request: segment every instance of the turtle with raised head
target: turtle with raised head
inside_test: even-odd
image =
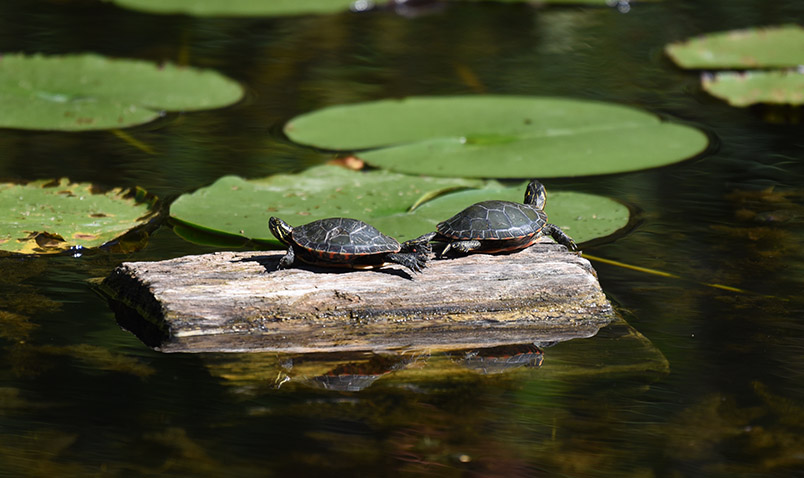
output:
[[[426,236],[402,243],[382,233],[371,225],[359,220],[348,218],[330,218],[319,220],[300,226],[292,227],[278,217],[270,217],[269,227],[273,235],[288,248],[286,254],[279,262],[280,269],[292,267],[297,261],[320,266],[359,269],[377,268],[394,263],[399,264],[415,272],[421,272],[425,266],[431,250]]]
[[[555,241],[571,250],[577,250],[575,242],[557,226],[547,222],[548,218],[543,209],[546,201],[545,187],[535,178],[527,186],[523,203],[498,200],[492,200],[475,203],[452,217],[438,224],[436,233],[431,233],[432,240],[448,243],[440,255],[443,256],[452,250],[463,253],[478,252],[491,253],[520,250],[529,247],[541,236],[546,235],[551,236]]]

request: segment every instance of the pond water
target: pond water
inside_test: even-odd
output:
[[[0,179],[17,180],[63,177],[111,186],[140,186],[168,201],[229,174],[251,177],[301,170],[328,157],[288,143],[277,133],[285,119],[323,106],[388,97],[485,93],[547,95],[601,100],[636,106],[706,130],[714,140],[706,155],[668,167],[620,175],[544,180],[548,188],[592,192],[623,200],[638,211],[638,224],[621,238],[583,247],[584,253],[680,276],[669,278],[594,261],[602,286],[632,328],[620,322],[595,337],[543,348],[543,365],[482,374],[449,357],[432,357],[432,364],[381,375],[360,392],[325,389],[326,381],[280,384],[288,363],[273,355],[159,354],[119,327],[106,301],[88,286],[87,279],[106,276],[120,261],[161,259],[216,250],[183,241],[164,223],[139,252],[0,260],[0,475],[5,476],[492,476],[678,477],[697,476],[804,476],[804,144],[800,109],[734,108],[700,91],[697,74],[677,70],[661,52],[665,43],[712,31],[804,20],[802,1],[671,1],[633,5],[626,14],[612,8],[552,7],[486,3],[455,4],[408,17],[390,11],[274,19],[201,19],[141,14],[98,1],[8,1],[0,3],[0,51],[53,54],[92,51],[111,56],[178,61],[219,70],[247,86],[246,100],[224,110],[168,115],[152,124],[125,130],[156,153],[150,154],[110,132],[65,133],[0,130]],[[315,375],[327,370],[324,361],[296,359],[294,367]],[[741,288],[739,293],[706,286],[702,282]]]

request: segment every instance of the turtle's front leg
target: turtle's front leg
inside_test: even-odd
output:
[[[396,263],[402,265],[415,272],[421,272],[427,264],[427,258],[426,254],[419,252],[414,252],[412,253],[390,253],[386,255],[386,261]]]
[[[278,269],[284,269],[292,267],[295,260],[295,252],[292,246],[290,246],[287,251],[286,255],[281,258],[279,262]]]
[[[465,254],[473,250],[479,249],[481,246],[481,242],[477,240],[466,240],[462,241],[455,241],[447,244],[447,245],[441,253],[442,258],[446,253],[452,249],[456,250]]]
[[[565,233],[557,226],[549,223],[544,226],[543,230],[543,234],[549,235],[558,243],[565,246],[568,250],[573,251],[577,250],[577,246],[573,239]]]

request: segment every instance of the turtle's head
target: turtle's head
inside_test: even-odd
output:
[[[540,209],[543,209],[546,202],[546,194],[544,186],[539,181],[534,179],[527,186],[524,199],[524,204],[532,205]]]
[[[269,228],[272,234],[281,242],[286,245],[290,245],[290,238],[292,231],[292,227],[282,220],[276,217],[271,217],[269,220]]]

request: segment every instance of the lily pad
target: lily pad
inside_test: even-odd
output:
[[[71,183],[65,178],[55,181],[37,181],[22,185],[7,183],[0,183],[0,213],[4,217],[0,223],[0,250],[16,253],[31,254],[58,253],[75,247],[92,248],[101,246],[150,221],[156,214],[155,199],[140,189],[125,189],[117,188],[103,192],[96,191],[93,185],[88,183]]]
[[[241,237],[279,245],[278,241],[269,233],[268,224],[269,216],[278,216],[294,226],[329,217],[350,217],[370,222],[379,217],[403,213],[414,205],[431,197],[453,189],[479,186],[481,182],[456,178],[432,178],[407,176],[383,171],[357,172],[334,166],[323,165],[311,168],[299,174],[279,174],[260,179],[248,180],[234,176],[222,177],[210,186],[181,196],[171,205],[170,214],[173,220],[208,233],[233,237]]]
[[[276,175],[251,181],[233,176],[223,177],[210,186],[180,197],[171,205],[171,217],[179,224],[181,236],[191,239],[201,237],[190,232],[196,230],[222,238],[248,238],[277,245],[267,226],[269,216],[277,215],[295,226],[323,218],[336,216],[351,217],[367,221],[385,233],[402,240],[410,239],[435,229],[436,224],[475,202],[491,199],[501,199],[522,202],[526,184],[506,187],[495,181],[484,182],[454,178],[434,178],[407,176],[384,171],[356,172],[333,166],[318,166],[298,174]],[[626,226],[629,219],[628,208],[611,199],[581,193],[548,191],[548,211],[551,221],[559,225],[580,242],[609,235]]]
[[[348,11],[355,0],[111,0],[116,4],[122,7],[151,13],[164,14],[184,14],[196,16],[274,16],[335,13],[341,11]]]
[[[670,44],[665,47],[666,52],[681,68],[696,69],[720,69],[731,68],[736,69],[782,67],[794,67],[804,64],[804,28],[796,24],[776,27],[757,28],[714,33],[680,42]]]
[[[286,124],[284,131],[295,142],[324,149],[344,151],[371,150],[360,152],[359,157],[370,164],[403,173],[451,176],[496,178],[551,177],[617,173],[667,165],[703,152],[709,142],[706,135],[694,128],[663,121],[655,115],[629,107],[590,101],[541,97],[479,95],[447,97],[415,97],[399,100],[385,100],[326,108],[294,118]]]
[[[628,0],[543,0],[535,4],[560,5],[573,5],[596,6],[619,7],[633,3],[654,3],[664,1],[662,0],[638,0],[635,2]],[[452,0],[450,1],[477,2],[512,3],[525,3],[534,4],[534,0]]]
[[[157,14],[183,14],[195,16],[239,17],[246,16],[281,16],[315,14],[329,14],[353,10],[369,9],[388,4],[389,0],[378,0],[362,2],[355,0],[110,0],[116,4],[125,8]],[[544,4],[577,4],[607,6],[615,6],[629,3],[625,0],[618,1],[614,0],[543,0]],[[491,1],[509,3],[525,3],[533,0],[468,0],[474,2]],[[644,1],[661,1],[659,0],[641,0]],[[455,1],[468,1],[466,0],[451,0]]]
[[[628,207],[610,198],[577,192],[561,191],[552,192],[547,190],[548,198],[545,208],[550,222],[559,226],[579,243],[611,235],[627,226],[629,222],[630,214]],[[435,229],[437,224],[476,202],[495,199],[522,203],[527,182],[507,188],[495,181],[490,181],[484,188],[453,192],[426,202],[409,214],[389,216],[375,219],[374,225],[382,230],[398,229],[397,236],[400,240],[410,239]]]
[[[705,75],[702,80],[702,88],[712,95],[727,101],[733,106],[742,107],[758,103],[784,104],[799,105],[804,104],[804,73],[796,71],[754,71],[745,73],[725,72],[719,72],[713,75]]]
[[[71,131],[119,128],[145,123],[160,117],[164,111],[183,111],[216,108],[237,102],[243,96],[243,89],[239,84],[213,71],[166,64],[159,65],[144,61],[110,59],[92,54],[57,56],[12,54],[0,56],[0,127]]]

